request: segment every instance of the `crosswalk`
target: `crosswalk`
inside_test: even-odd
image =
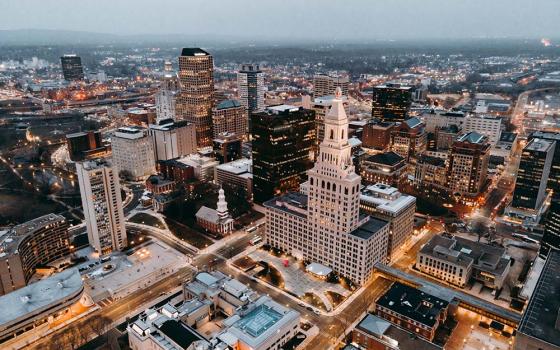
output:
[[[114,302],[114,299],[112,297],[108,297],[108,298],[103,299],[97,303],[99,306],[103,308],[106,307]]]

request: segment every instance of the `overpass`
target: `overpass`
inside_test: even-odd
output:
[[[520,322],[521,318],[521,314],[504,308],[479,298],[460,291],[443,286],[405,272],[382,263],[376,263],[375,268],[377,272],[387,278],[419,289],[427,293],[456,304],[461,307],[509,326],[516,328]]]

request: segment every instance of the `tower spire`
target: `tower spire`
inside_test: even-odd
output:
[[[220,217],[226,217],[229,215],[228,212],[227,204],[224,191],[222,187],[220,187],[218,198],[217,207],[217,212]]]

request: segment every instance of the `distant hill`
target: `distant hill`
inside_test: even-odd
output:
[[[255,41],[240,38],[223,36],[207,35],[165,34],[151,34],[121,35],[80,31],[58,30],[32,29],[23,29],[19,30],[0,30],[0,46],[17,45],[72,45],[113,44],[148,43],[178,44],[191,43],[194,45],[227,44],[246,43]]]

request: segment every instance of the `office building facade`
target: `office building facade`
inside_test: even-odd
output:
[[[238,100],[225,100],[217,105],[212,111],[213,135],[214,139],[219,137],[219,135],[226,133],[234,134],[245,140],[247,139],[248,127],[248,115],[245,107],[240,104]]]
[[[327,75],[323,74],[318,74],[313,77],[313,97],[314,99],[325,96],[333,96],[337,88],[341,88],[342,96],[348,97],[349,85],[349,77],[344,74],[331,74]]]
[[[110,154],[110,149],[102,142],[102,135],[100,131],[87,131],[83,132],[79,132],[66,135],[66,142],[70,158],[73,161],[80,161],[85,159],[104,156]]]
[[[315,119],[313,111],[289,105],[281,105],[267,108],[264,112],[252,113],[252,145],[254,200],[261,203],[289,190],[297,190],[299,186],[306,178],[306,171],[312,167],[312,151],[315,140]]]
[[[391,122],[404,121],[407,117],[412,101],[412,87],[398,84],[386,83],[388,84],[380,85],[374,87],[372,97],[372,117],[382,121]]]
[[[213,57],[207,52],[199,48],[184,48],[179,59],[179,77],[181,89],[178,97],[176,106],[179,117],[195,125],[197,143],[198,147],[211,146],[213,134],[212,127],[212,109],[214,105],[214,76]]]
[[[390,222],[390,228],[388,242],[388,250],[387,255],[389,260],[395,260],[403,250],[410,242],[413,233],[414,225],[414,216],[416,209],[416,198],[412,196],[400,193],[398,189],[384,184],[380,183],[368,186],[360,192],[360,209],[364,212],[373,217]]]
[[[255,112],[259,112],[263,111],[265,107],[264,96],[265,91],[264,80],[264,74],[260,69],[259,65],[255,64],[242,64],[237,74],[238,93],[241,104],[245,109],[248,115]]]
[[[475,132],[471,132],[460,136],[453,144],[448,159],[447,173],[448,189],[454,194],[464,199],[475,197],[480,193],[487,180],[487,172],[490,146],[485,136]]]
[[[155,158],[152,139],[148,134],[146,129],[138,127],[121,127],[115,132],[112,138],[112,155],[113,163],[120,175],[136,180],[144,179],[155,173]]]
[[[35,270],[38,265],[45,265],[55,260],[62,258],[70,253],[70,247],[68,231],[69,226],[64,217],[54,214],[48,214],[15,226],[0,236],[0,295],[4,295],[27,285]]]
[[[164,120],[157,124],[151,124],[149,127],[149,135],[151,136],[153,145],[155,160],[160,161],[172,159],[185,156],[197,152],[196,129],[195,125],[184,120],[175,122],[172,120]]]
[[[123,249],[127,246],[127,240],[125,228],[125,222],[119,180],[115,168],[107,161],[98,159],[75,163],[76,165],[83,210],[90,245],[101,255],[106,255],[114,251],[119,251]]]
[[[84,80],[84,73],[82,64],[81,59],[78,55],[70,54],[69,55],[65,55],[60,58],[63,76],[66,81],[79,81]]]

